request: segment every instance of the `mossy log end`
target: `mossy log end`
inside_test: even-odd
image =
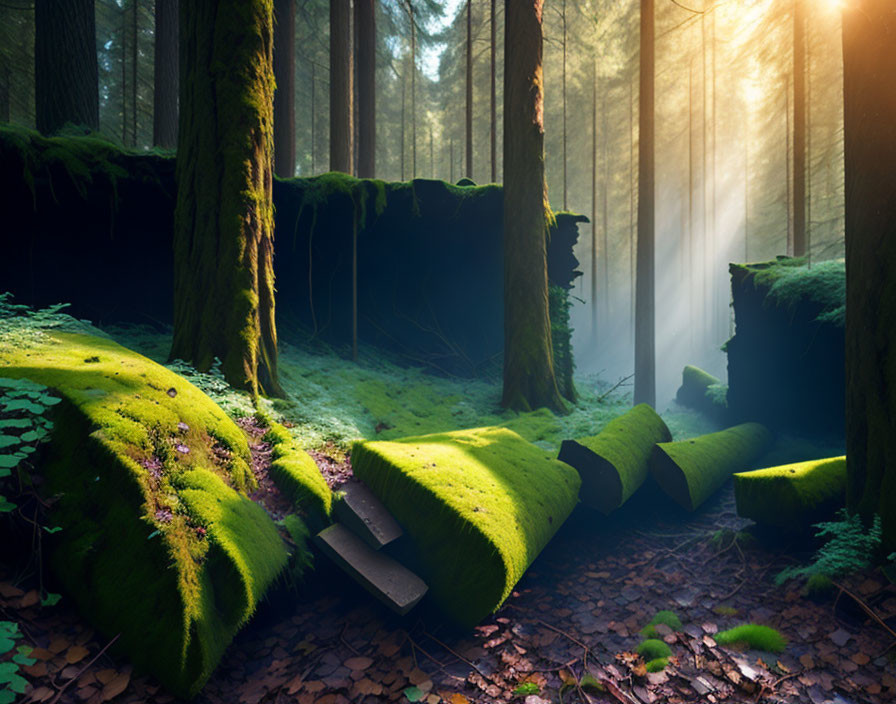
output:
[[[734,487],[738,515],[752,520],[757,523],[803,533],[807,532],[815,523],[832,518],[845,502],[847,473],[845,456],[802,462],[734,474]]]
[[[623,505],[643,483],[647,477],[650,457],[655,444],[672,440],[671,433],[660,416],[648,404],[640,404],[613,420],[597,435],[580,439],[563,441],[558,459],[572,466],[579,472],[582,482],[579,498],[583,504],[607,514]]]
[[[721,380],[696,366],[686,365],[682,373],[682,383],[677,391],[676,400],[679,404],[689,407],[716,418],[724,416],[727,410],[726,397],[726,388]]]
[[[227,381],[253,393],[282,394],[277,378],[277,361],[274,299],[272,173],[273,131],[273,8],[271,0],[182,3],[180,21],[183,51],[177,170],[178,195],[175,213],[174,255],[174,332],[171,356],[193,363],[199,370],[208,370],[218,356]]]
[[[679,442],[659,443],[654,447],[650,463],[650,471],[660,486],[674,501],[687,510],[694,511],[724,484],[732,474],[749,469],[751,464],[764,454],[773,441],[772,433],[762,425],[755,423],[745,423],[722,431]]]

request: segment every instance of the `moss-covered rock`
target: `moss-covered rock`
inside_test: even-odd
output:
[[[672,441],[671,433],[660,416],[648,404],[640,404],[613,420],[598,435],[574,440],[563,440],[558,459],[575,468],[581,476],[582,482],[580,498],[583,504],[607,514],[624,504],[643,483],[647,476],[650,457],[655,443]]]
[[[802,532],[809,530],[815,523],[832,518],[837,510],[845,506],[847,473],[845,456],[802,462],[734,474],[734,486],[738,514],[761,524]]]
[[[750,468],[751,464],[765,453],[772,441],[772,433],[759,423],[745,423],[722,431],[679,442],[658,443],[654,448],[650,464],[650,471],[663,490],[677,503],[687,510],[693,511],[698,507],[725,483],[731,475]]]
[[[286,563],[287,553],[274,524],[264,511],[244,495],[256,483],[248,465],[250,455],[245,435],[207,396],[175,373],[109,340],[78,334],[43,332],[0,347],[0,376],[30,379],[55,390],[60,396],[48,460],[42,467],[48,495],[60,495],[50,517],[62,530],[53,536],[50,561],[61,582],[86,617],[109,636],[120,634],[118,644],[138,666],[150,671],[175,694],[189,697],[197,692],[214,669],[228,643],[251,614],[262,595]]]
[[[688,364],[682,371],[682,383],[677,392],[676,399],[678,403],[698,410],[714,418],[723,418],[727,408],[727,388],[720,379],[697,367]]]
[[[403,526],[412,543],[410,559],[413,567],[428,584],[433,601],[451,618],[465,627],[474,625],[501,605],[521,576],[572,511],[576,503],[580,482],[577,472],[506,428],[489,427],[398,440],[356,443],[351,453],[354,474],[367,483]]]
[[[270,427],[265,439],[272,444],[272,463],[269,471],[280,491],[306,513],[312,525],[319,526],[329,517],[333,498],[332,492],[326,482],[312,457],[302,448],[285,427],[269,419],[264,419]]]

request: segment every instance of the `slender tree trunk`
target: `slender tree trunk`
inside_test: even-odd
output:
[[[353,159],[353,108],[351,26],[351,13],[350,0],[330,0],[330,170],[343,172],[348,174],[352,173]]]
[[[793,0],[793,45],[794,107],[793,210],[794,225],[793,242],[794,256],[800,257],[806,255],[806,145],[805,40],[804,0]]]
[[[408,1],[411,23],[411,144],[411,172],[412,178],[416,178],[417,159],[416,102],[416,75],[417,71],[416,62],[416,20],[413,6],[409,0]]]
[[[0,122],[8,123],[10,120],[10,70],[8,65],[4,64],[0,69]]]
[[[812,255],[811,251],[812,241],[812,175],[813,171],[812,160],[812,89],[811,62],[812,58],[811,51],[811,25],[808,30],[804,32],[806,41],[805,52],[805,73],[806,103],[805,107],[806,153],[805,159],[806,169],[805,202],[806,200],[805,249],[809,268],[812,264]]]
[[[890,0],[853,0],[843,13],[844,121],[847,303],[846,308],[846,452],[848,464],[847,505],[852,512],[858,512],[869,523],[875,513],[881,516],[885,553],[896,549],[896,366],[896,180],[892,177],[896,154],[893,126],[896,121],[896,48],[896,17]]]
[[[153,144],[168,149],[175,149],[177,138],[178,104],[178,69],[179,63],[178,32],[178,0],[155,0],[155,32],[153,126]]]
[[[355,0],[355,19],[359,38],[357,50],[358,60],[358,175],[363,178],[371,178],[375,177],[376,103],[375,87],[376,49],[375,0]]]
[[[607,116],[607,90],[606,85],[602,94],[601,110],[602,144],[602,162],[603,170],[601,182],[602,198],[602,254],[603,303],[604,319],[609,324],[610,316],[609,229],[609,138],[609,132]]]
[[[138,140],[138,39],[139,35],[138,28],[138,4],[137,0],[133,0],[131,10],[131,84],[130,88],[131,100],[131,146],[136,148]]]
[[[792,204],[791,161],[791,137],[790,108],[790,79],[789,74],[785,74],[785,118],[786,150],[785,154],[786,174],[786,211],[787,231],[786,252],[788,256],[793,256],[793,227]]]
[[[406,112],[406,76],[402,74],[401,82],[400,139],[400,181],[406,181],[405,153]]]
[[[271,0],[193,0],[180,4],[180,23],[183,41],[174,254],[174,335],[170,357],[188,361],[201,370],[208,370],[217,356],[228,382],[253,393],[282,394],[277,378],[277,340],[274,315],[272,170],[273,135],[273,8]]]
[[[490,0],[490,60],[491,64],[490,81],[490,144],[491,182],[496,184],[497,180],[497,124],[496,77],[497,73],[496,54],[496,22],[495,18],[496,8],[496,0]]]
[[[630,78],[628,82],[629,92],[629,122],[628,126],[629,142],[629,310],[630,343],[634,348],[635,308],[635,251],[637,237],[635,203],[635,191],[634,132],[634,99],[633,82]]]
[[[654,0],[641,0],[640,47],[639,167],[638,232],[636,286],[634,404],[645,403],[655,406],[655,331],[654,268],[655,227],[654,100],[655,66],[654,51]]]
[[[296,150],[295,127],[295,0],[274,0],[274,58],[273,62],[276,85],[274,96],[274,168],[276,175],[282,178],[291,178],[295,176],[295,156]]]
[[[698,317],[696,313],[696,298],[694,291],[697,278],[696,274],[694,236],[695,211],[694,202],[695,183],[694,172],[694,133],[693,82],[693,61],[689,59],[688,86],[688,211],[687,234],[688,281],[689,301],[689,322],[688,326],[689,342],[689,353],[694,354],[694,331],[698,326]]]
[[[127,68],[127,20],[126,5],[121,5],[120,16],[121,24],[120,28],[121,40],[121,52],[120,56],[121,64],[121,114],[122,118],[121,127],[121,141],[122,145],[127,145],[128,129],[129,122],[128,117],[128,84],[129,82]]]
[[[567,133],[567,43],[568,39],[566,9],[566,0],[563,0],[562,5],[562,158],[563,162],[562,166],[563,182],[563,210],[568,212],[568,152],[567,148],[568,144]]]
[[[473,179],[473,57],[472,34],[472,0],[467,0],[466,17],[466,85],[465,120],[465,131],[466,153],[465,171],[468,178]]]
[[[36,122],[38,130],[44,133],[53,133],[67,122],[84,125],[92,129],[99,129],[98,72],[95,32],[94,0],[69,0],[62,3],[51,0],[34,0],[35,24],[35,86]]]
[[[523,411],[545,406],[558,410],[564,409],[554,374],[550,322],[549,318],[546,256],[547,196],[544,174],[542,0],[515,0],[505,5],[504,218],[504,283],[505,331],[504,367],[502,406]]]
[[[310,122],[311,134],[311,174],[315,176],[317,172],[316,163],[316,63],[312,61],[311,66],[312,71],[311,78]]]
[[[597,177],[598,145],[597,112],[597,95],[598,91],[597,64],[596,59],[593,64],[592,99],[592,167],[591,197],[592,202],[591,215],[592,232],[591,253],[591,316],[592,336],[593,340],[597,341],[598,319],[597,308],[598,304],[597,285],[597,261],[598,257],[597,246]]]
[[[449,154],[449,164],[450,182],[453,183],[455,182],[454,157],[454,142],[453,137],[450,141]]]

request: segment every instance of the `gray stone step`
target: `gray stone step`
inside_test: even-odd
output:
[[[428,587],[418,576],[384,553],[376,551],[341,523],[335,523],[317,534],[315,541],[327,556],[375,597],[395,612],[404,615],[414,607],[424,596]]]
[[[382,503],[365,484],[357,481],[349,481],[340,487],[340,491],[344,492],[344,498],[334,503],[334,513],[338,520],[372,547],[377,550],[397,539],[402,535],[402,530],[395,519]]]

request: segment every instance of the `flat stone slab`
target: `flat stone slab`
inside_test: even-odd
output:
[[[349,481],[339,489],[344,493],[344,498],[334,504],[334,512],[339,521],[376,550],[378,550],[401,536],[403,531],[395,519],[385,506],[366,485],[358,481]]]
[[[404,615],[414,607],[426,594],[428,587],[418,576],[384,553],[375,550],[345,526],[336,522],[316,535],[316,542],[326,555],[377,599],[399,614]]]

